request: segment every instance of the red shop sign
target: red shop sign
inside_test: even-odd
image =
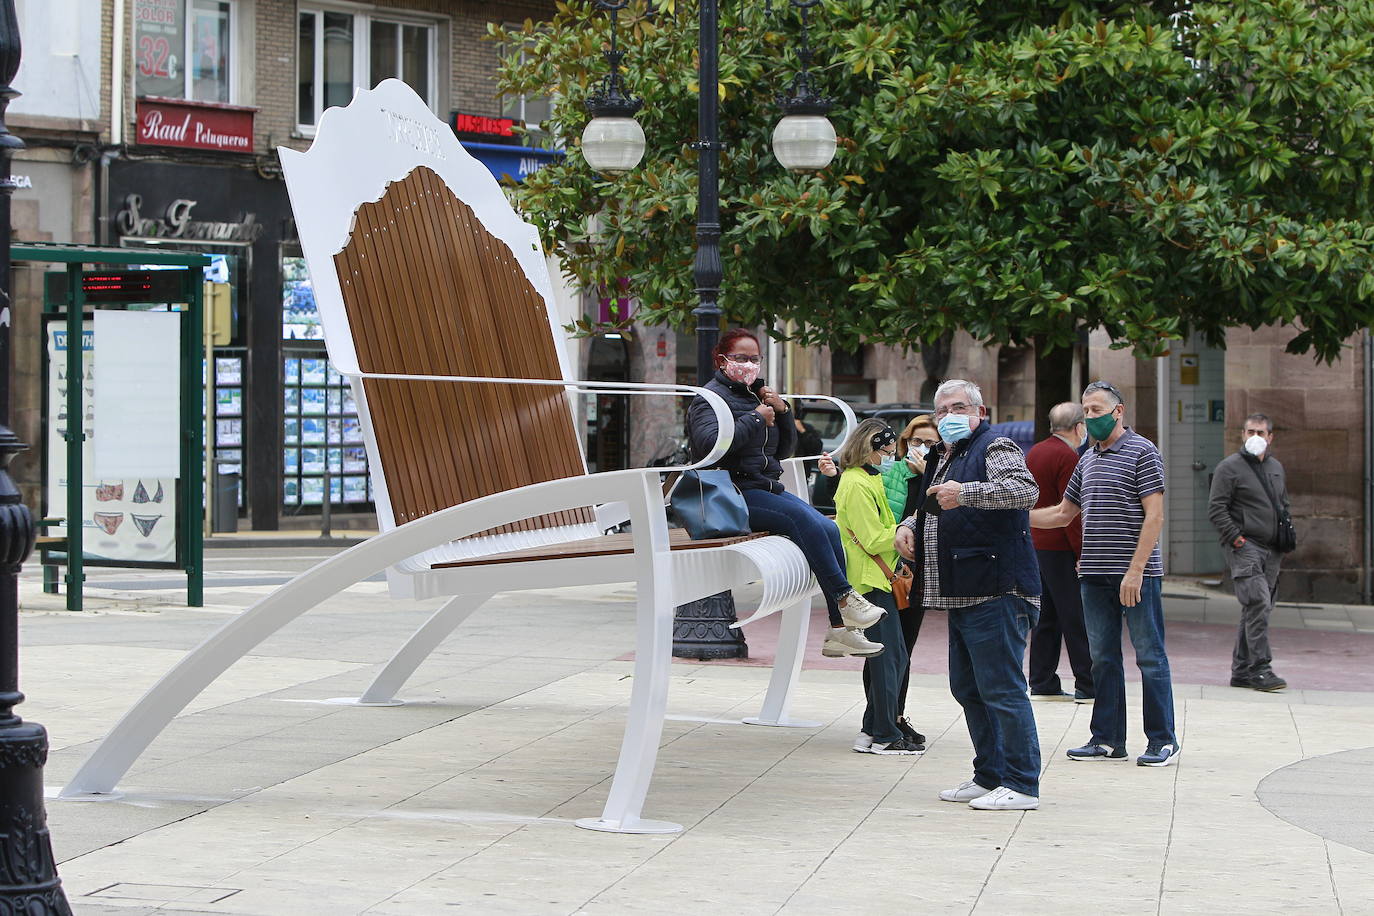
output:
[[[181,147],[206,150],[249,153],[253,152],[253,123],[255,108],[208,104],[161,98],[139,98],[137,102],[137,144]]]

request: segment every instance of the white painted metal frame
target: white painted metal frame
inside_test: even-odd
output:
[[[564,378],[544,380],[364,374],[358,366],[332,256],[346,244],[355,209],[422,164],[435,169],[491,233],[506,242],[547,304],[553,299],[535,229],[517,218],[496,182],[405,84],[390,79],[374,90],[358,92],[349,108],[327,110],[310,153],[281,151],[305,255],[310,268],[331,360],[354,385],[376,482],[383,533],[315,566],[232,620],[185,657],[141,698],[104,739],[60,794],[63,799],[111,797],[117,782],[170,721],[223,671],[284,625],[357,582],[386,569],[396,593],[451,597],[388,661],[357,703],[394,706],[397,692],[422,660],[475,609],[499,591],[632,581],[637,585],[635,664],[628,720],[612,785],[601,817],[579,820],[579,827],[618,832],[675,832],[680,826],[641,817],[657,754],[666,705],[674,606],[749,582],[762,581],[763,597],[752,619],[783,610],[776,666],[756,724],[808,726],[787,716],[805,644],[815,582],[797,545],[781,537],[760,538],[722,547],[671,552],[659,476],[662,467],[609,472],[544,482],[467,502],[396,526],[360,380],[371,377],[494,384],[557,385],[568,391],[612,391],[629,395],[671,394],[703,396],[716,414],[719,438],[708,456],[689,467],[708,466],[727,451],[734,430],[729,408],[714,392],[694,386],[571,381],[567,353],[558,347]],[[604,522],[628,517],[635,535],[631,554],[433,568],[432,563],[596,536]],[[599,523],[538,532],[475,538],[476,533],[518,519],[593,506]],[[799,458],[787,462],[788,489],[806,499]],[[361,153],[363,136],[378,141]],[[550,307],[550,333],[560,339]]]

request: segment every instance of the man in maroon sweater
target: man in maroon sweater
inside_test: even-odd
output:
[[[1076,517],[1067,527],[1031,529],[1040,569],[1043,589],[1041,615],[1030,639],[1028,683],[1033,700],[1070,700],[1087,704],[1093,697],[1092,665],[1083,617],[1077,568],[1082,541],[1081,521]],[[1083,409],[1079,403],[1065,402],[1052,407],[1048,417],[1052,435],[1032,447],[1025,460],[1040,489],[1036,508],[1058,505],[1079,460],[1079,450],[1086,440]],[[1072,695],[1063,690],[1057,671],[1061,638],[1067,649],[1076,689]]]

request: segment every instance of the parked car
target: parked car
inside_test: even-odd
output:
[[[812,425],[821,436],[825,451],[832,452],[841,446],[846,432],[844,416],[838,407],[827,402],[806,402],[798,407],[798,417],[805,423]],[[914,404],[892,403],[851,403],[850,406],[859,420],[871,417],[882,418],[898,433],[914,417],[924,413],[932,413],[932,407]]]
[[[807,402],[798,407],[798,418],[816,429],[823,443],[823,451],[832,453],[842,445],[846,434],[845,417],[838,407],[826,402]],[[895,403],[850,403],[858,420],[874,417],[882,419],[899,433],[915,416],[932,413],[933,408],[927,405]],[[834,514],[834,493],[838,478],[827,478],[819,474],[811,462],[807,462],[808,479],[813,505],[822,512]]]

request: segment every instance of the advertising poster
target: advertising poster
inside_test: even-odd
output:
[[[64,436],[71,420],[66,411],[68,383],[81,383],[85,417],[81,418],[85,439],[82,445],[83,479],[79,484],[83,492],[82,531],[84,555],[90,559],[174,564],[176,560],[176,478],[155,475],[168,467],[166,455],[149,455],[149,474],[139,474],[136,468],[124,467],[117,477],[101,478],[96,471],[96,436],[101,420],[101,404],[111,407],[111,399],[128,394],[105,388],[100,369],[96,328],[92,321],[85,321],[82,339],[82,380],[67,379],[68,336],[64,322],[49,322],[46,327],[48,401],[50,418],[47,427],[47,513],[53,517],[67,516],[67,445]],[[66,525],[49,527],[50,534],[66,536]],[[140,441],[136,430],[124,429],[125,436],[133,442]],[[121,423],[120,410],[111,410],[112,422]],[[180,419],[174,412],[171,422],[175,425]]]

